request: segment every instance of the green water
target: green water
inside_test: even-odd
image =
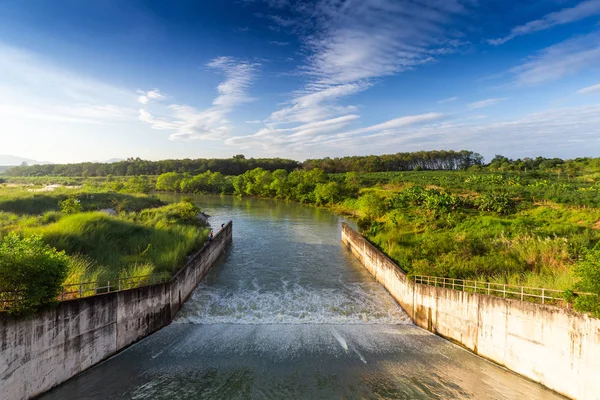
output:
[[[211,223],[216,230],[226,221],[233,220],[233,244],[219,265],[212,270],[171,325],[45,395],[44,399],[491,399],[551,399],[559,397],[540,386],[485,361],[442,339],[412,325],[406,315],[340,243],[340,218],[326,211],[291,203],[212,196],[197,196],[195,202],[211,216]]]

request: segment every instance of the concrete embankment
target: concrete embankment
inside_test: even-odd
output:
[[[230,221],[212,240],[190,258],[184,267],[176,273],[170,281],[155,285],[114,292],[62,302],[55,308],[28,317],[18,318],[0,312],[0,398],[8,400],[25,399],[35,396],[61,383],[170,323],[183,304],[216,261],[223,253],[232,239],[232,226]]]
[[[412,282],[400,268],[380,251],[347,225],[342,225],[342,241],[370,272],[389,292],[417,325],[461,345],[471,351],[568,397],[579,399],[600,399],[600,320],[563,308],[419,284]]]

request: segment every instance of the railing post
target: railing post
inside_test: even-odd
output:
[[[474,286],[474,292],[477,293],[477,281],[475,281]]]
[[[454,291],[455,287],[455,278],[452,278],[452,288]]]
[[[466,281],[464,280],[462,280],[463,284],[463,290],[462,288],[463,292],[467,289],[465,289],[465,285]]]
[[[490,295],[490,282],[488,282],[487,294]]]
[[[542,288],[542,304],[545,304],[545,290],[546,289]]]
[[[110,281],[108,281],[107,284],[107,290],[109,294],[110,292]]]
[[[524,288],[525,287],[521,286],[521,301],[525,300],[524,299]]]
[[[506,298],[506,284],[504,284],[503,287],[503,297]]]
[[[79,288],[79,296],[81,299],[82,295],[82,284],[80,281]]]
[[[118,289],[120,292],[121,288],[121,279],[118,279]]]

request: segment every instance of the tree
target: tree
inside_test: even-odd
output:
[[[358,202],[360,211],[368,218],[373,219],[378,218],[382,216],[387,210],[387,205],[385,199],[376,194],[377,193],[369,192],[359,198]]]
[[[160,175],[157,179],[156,185],[156,189],[160,191],[180,191],[180,183],[183,178],[181,174],[174,172],[169,172]]]
[[[315,197],[315,201],[318,205],[329,204],[335,203],[341,199],[342,191],[340,185],[336,182],[330,182],[328,183],[321,183],[317,184],[314,191]]]
[[[0,292],[17,292],[16,298],[9,308],[9,312],[15,314],[24,314],[34,312],[46,306],[56,303],[57,297],[61,291],[63,282],[67,274],[69,259],[65,252],[60,252],[44,243],[41,236],[32,236],[22,239],[14,233],[8,235],[0,244]]]

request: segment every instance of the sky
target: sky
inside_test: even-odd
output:
[[[0,153],[56,162],[101,161],[116,158],[139,157],[152,160],[172,158],[219,158],[242,154],[248,157],[320,158],[442,149],[469,150],[481,153],[488,160],[498,153],[511,158],[544,156],[566,158],[600,156],[600,0],[217,0],[213,1],[67,0],[3,0],[0,4]]]

